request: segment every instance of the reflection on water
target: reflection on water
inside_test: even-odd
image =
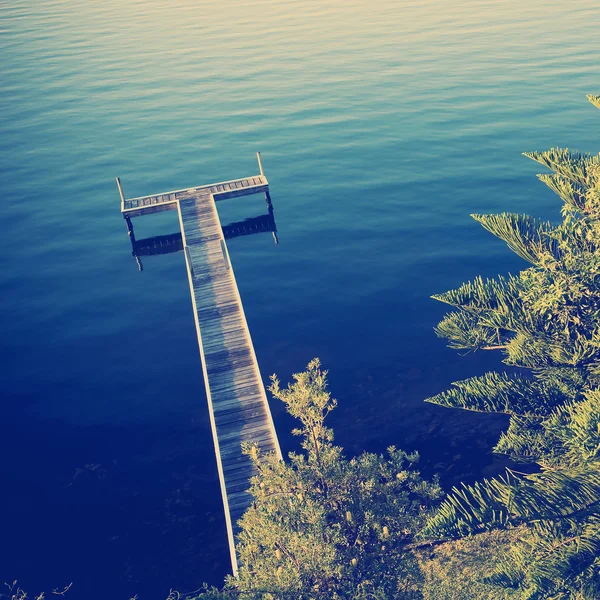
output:
[[[139,270],[143,271],[142,256],[152,256],[173,253],[183,251],[183,244],[181,232],[136,240],[134,227],[131,223],[128,227],[128,232],[132,247],[132,254],[136,260]],[[272,233],[276,246],[279,242],[272,203],[268,202],[268,213],[247,218],[241,221],[230,223],[222,226],[223,235],[226,240],[238,237],[268,232]]]

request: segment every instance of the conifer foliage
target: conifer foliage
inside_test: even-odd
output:
[[[273,455],[261,456],[255,446],[249,444],[243,449],[252,459],[259,473],[250,481],[254,503],[240,521],[241,529],[236,546],[240,565],[238,578],[230,578],[224,591],[207,594],[202,598],[260,598],[264,600],[338,599],[371,600],[394,598],[409,600],[421,598],[418,586],[420,571],[415,557],[409,548],[416,534],[424,525],[432,502],[442,495],[437,483],[423,480],[414,466],[419,457],[391,447],[385,456],[366,453],[351,459],[345,457],[341,448],[333,444],[333,431],[324,425],[324,420],[337,404],[327,389],[327,374],[316,359],[310,362],[305,372],[294,375],[295,382],[283,390],[275,376],[270,389],[274,397],[283,401],[289,413],[300,421],[301,427],[293,432],[302,439],[303,453],[290,453],[288,462],[283,462]]]
[[[459,537],[499,527],[525,526],[523,541],[510,549],[502,565],[487,581],[507,590],[520,591],[520,598],[598,600],[600,592],[600,157],[557,148],[544,152],[524,153],[554,172],[537,176],[563,200],[562,221],[556,225],[519,214],[472,215],[487,229],[530,265],[517,275],[487,280],[479,278],[451,291],[433,297],[454,307],[437,327],[438,335],[447,339],[450,347],[465,351],[496,350],[503,353],[507,371],[490,373],[455,383],[453,388],[427,400],[442,406],[510,414],[510,424],[494,449],[518,461],[538,463],[541,472],[525,476],[509,470],[506,476],[454,489],[425,529],[425,537]],[[591,103],[600,108],[600,96],[587,96]]]

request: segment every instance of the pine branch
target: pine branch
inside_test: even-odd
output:
[[[553,256],[557,255],[557,243],[547,235],[555,228],[550,222],[530,217],[526,215],[511,213],[503,213],[501,214],[471,214],[472,218],[481,223],[484,228],[507,243],[508,247],[525,260],[535,265],[539,264],[541,257],[549,253]]]
[[[531,523],[535,525],[543,521],[567,521],[575,523],[593,515],[600,515],[600,469],[581,467],[573,469],[568,473],[558,470],[539,473],[520,478],[507,468],[507,476],[481,481],[472,486],[462,484],[460,488],[455,487],[423,530],[423,536],[439,537],[462,536],[474,531],[512,524]]]
[[[516,462],[528,464],[540,461],[544,456],[544,463],[548,462],[555,452],[551,451],[556,444],[556,440],[548,435],[542,415],[538,416],[532,415],[513,415],[507,430],[502,433],[497,444],[492,450],[496,453],[506,455]]]
[[[483,312],[479,319],[480,326],[489,328],[496,331],[503,331],[503,345],[511,343],[515,336],[511,338],[506,337],[508,333],[520,334],[541,341],[545,341],[541,334],[544,330],[545,323],[540,319],[539,315],[528,309],[522,300],[515,303],[513,307],[508,311],[496,310]]]
[[[591,94],[586,96],[591,103],[598,108],[600,108],[600,96],[596,95],[591,95]]]
[[[440,337],[445,338],[449,341],[448,347],[455,349],[472,351],[497,344],[498,340],[498,330],[484,325],[478,315],[474,313],[461,310],[447,314],[440,322],[435,329],[436,334]]]
[[[447,407],[458,408],[479,412],[495,412],[514,415],[531,415],[535,416],[548,414],[553,408],[564,401],[564,397],[554,388],[539,381],[514,374],[491,372],[484,375],[452,383],[454,387],[425,401]]]
[[[586,195],[588,191],[588,187],[557,174],[537,174],[538,179],[547,185],[551,189],[570,207],[580,212],[585,212],[586,200]]]
[[[566,449],[567,459],[576,464],[584,464],[590,461],[596,461],[600,459],[600,390],[596,389],[586,393],[584,400],[571,402],[563,408],[560,414],[562,418],[555,420],[563,426],[557,426],[555,434],[560,438]]]
[[[556,172],[556,173],[584,186],[588,184],[590,176],[600,163],[600,155],[594,156],[582,153],[569,151],[568,149],[554,148],[543,152],[524,152],[523,155],[548,167]]]
[[[481,277],[476,277],[473,281],[462,284],[459,288],[431,296],[434,299],[458,307],[479,310],[501,310],[506,312],[512,309],[519,300],[520,280],[510,275],[506,278],[500,275],[495,279],[489,279],[485,280]]]

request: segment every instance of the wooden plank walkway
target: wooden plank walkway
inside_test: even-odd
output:
[[[237,575],[237,561],[234,541],[237,528],[236,522],[250,505],[252,499],[248,491],[250,479],[256,472],[249,458],[241,453],[242,442],[255,442],[262,453],[273,452],[281,459],[281,453],[239,292],[214,200],[227,194],[242,195],[268,190],[268,182],[262,173],[260,176],[125,201],[118,181],[122,202],[122,211],[125,218],[147,213],[143,212],[132,215],[132,211],[163,209],[171,202],[178,212],[202,365],[224,508],[233,572]],[[156,202],[144,203],[148,197]]]
[[[165,192],[155,195],[126,199],[122,198],[121,211],[125,217],[134,217],[161,211],[177,209],[177,202],[195,198],[200,194],[210,193],[215,201],[262,192],[268,192],[268,182],[265,176],[261,174],[256,176],[198,187]]]

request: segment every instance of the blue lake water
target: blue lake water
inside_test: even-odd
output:
[[[599,92],[600,10],[594,1],[368,1],[180,0],[16,0],[0,3],[1,92],[0,97],[0,252],[2,432],[0,436],[0,581],[16,580],[31,593],[73,585],[68,597],[77,600],[163,600],[171,587],[188,592],[204,581],[219,584],[229,565],[215,463],[183,257],[177,254],[144,259],[144,273],[138,273],[122,218],[114,178],[120,176],[128,197],[256,174],[255,152],[260,149],[270,185],[281,245],[265,234],[231,240],[230,251],[263,376],[276,372],[285,381],[316,355],[330,371],[331,387],[340,404],[330,423],[347,452],[382,451],[390,444],[421,451],[424,472],[439,471],[446,485],[501,470],[504,461],[488,453],[504,422],[491,416],[451,412],[422,402],[454,381],[499,365],[498,356],[457,356],[432,331],[445,309],[428,297],[478,275],[519,270],[524,264],[468,217],[473,212],[516,211],[557,219],[560,201],[534,177],[539,168],[519,153],[558,145],[598,152],[600,114],[583,95]],[[257,195],[218,204],[223,224],[265,213],[264,198]],[[134,220],[138,237],[177,232],[175,212]],[[288,433],[293,424],[278,405],[272,406],[284,453],[298,446]]]

